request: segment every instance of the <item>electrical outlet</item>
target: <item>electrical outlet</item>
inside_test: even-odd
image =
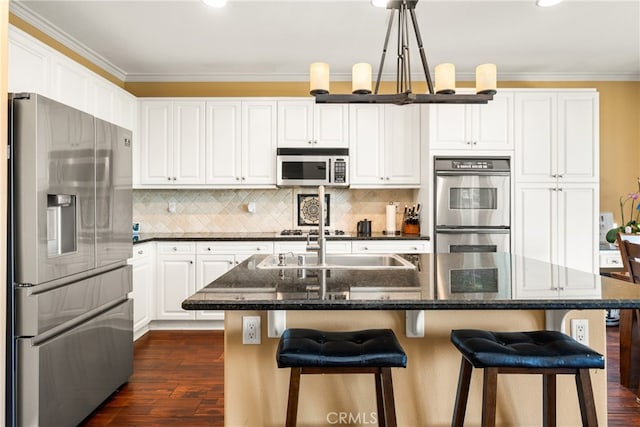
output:
[[[571,334],[574,339],[579,342],[585,345],[589,345],[589,334],[588,319],[572,319],[570,323],[571,325]]]
[[[243,316],[243,344],[261,344],[261,316]]]

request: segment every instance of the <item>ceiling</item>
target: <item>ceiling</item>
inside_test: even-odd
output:
[[[302,81],[308,79],[309,64],[318,61],[331,63],[331,80],[350,80],[351,65],[357,62],[370,62],[377,73],[388,19],[388,10],[371,7],[369,0],[294,0],[282,1],[260,0],[230,0],[224,9],[209,8],[197,0],[54,1],[10,0],[10,11],[34,25],[124,81]],[[422,0],[415,8],[430,68],[441,62],[455,63],[458,80],[474,80],[475,65],[488,62],[497,63],[499,80],[640,80],[640,0],[566,1],[552,8],[538,8],[533,0],[469,1],[447,0]],[[395,41],[391,40],[383,75],[392,80],[395,75]],[[412,45],[412,70],[419,79],[418,50]]]

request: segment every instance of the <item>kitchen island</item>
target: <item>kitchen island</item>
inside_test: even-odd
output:
[[[252,425],[283,426],[286,409],[289,371],[275,367],[275,354],[278,338],[268,336],[267,329],[277,333],[284,327],[306,327],[331,330],[349,330],[384,327],[393,328],[408,356],[408,368],[393,371],[399,425],[448,425],[452,415],[460,356],[449,341],[450,329],[477,328],[504,331],[530,330],[550,328],[567,330],[571,317],[589,320],[589,346],[605,354],[604,308],[640,308],[640,287],[608,278],[505,254],[492,254],[441,254],[436,258],[432,255],[407,256],[417,268],[410,270],[332,270],[295,267],[262,269],[258,267],[266,256],[253,256],[183,302],[183,308],[190,310],[225,310],[225,424],[229,426]],[[302,380],[299,425],[331,425],[337,415],[345,414],[351,425],[371,425],[375,404],[372,379],[355,376],[313,376]],[[498,394],[498,425],[542,425],[541,378],[511,375],[500,378]],[[578,425],[580,418],[573,378],[559,378],[558,385],[559,425]],[[591,372],[600,425],[606,425],[606,371]],[[261,345],[242,345],[242,316],[260,316],[262,324]],[[474,374],[467,415],[468,423],[480,420],[481,387],[479,374]]]

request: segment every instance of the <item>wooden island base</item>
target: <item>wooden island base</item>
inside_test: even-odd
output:
[[[457,328],[473,328],[500,331],[544,330],[544,312],[523,310],[458,310],[425,312],[425,337],[408,339],[405,334],[405,311],[362,311],[286,311],[287,327],[303,327],[330,330],[350,330],[374,328],[392,328],[408,356],[407,369],[393,369],[393,380],[398,426],[447,426],[451,423],[461,355],[449,341],[450,330]],[[278,369],[275,360],[278,338],[267,338],[267,311],[226,311],[225,319],[225,426],[283,426],[285,420],[290,369]],[[351,375],[308,375],[301,381],[298,426],[327,426],[331,425],[376,426],[377,419],[373,376]],[[499,378],[497,404],[497,426],[542,426],[542,376],[506,375]],[[581,424],[575,384],[572,376],[558,376],[558,426],[575,426]],[[583,318],[589,321],[589,346],[602,354],[606,354],[605,315],[603,310],[571,311],[566,320],[566,331],[570,331],[570,318]],[[592,370],[591,374],[599,425],[607,426],[606,370]],[[467,425],[479,425],[481,417],[481,370],[474,370],[466,419]],[[261,345],[242,345],[242,316],[261,316]]]

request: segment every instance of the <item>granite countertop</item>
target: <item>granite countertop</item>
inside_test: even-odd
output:
[[[290,235],[284,236],[280,235],[279,232],[234,232],[232,233],[142,233],[134,237],[133,241],[133,245],[153,241],[174,241],[178,240],[191,241],[307,241],[307,234],[294,236]],[[355,233],[340,235],[328,235],[326,240],[430,240],[430,236],[424,235],[388,235],[381,233],[373,233],[369,236],[360,236]]]
[[[640,308],[640,286],[606,277],[570,269],[505,253],[479,254],[437,254],[437,275],[434,254],[403,255],[417,267],[413,270],[341,270],[259,269],[258,264],[265,259],[265,255],[254,255],[184,301],[182,307],[187,310],[402,310],[489,309],[493,310],[524,309],[583,309]],[[552,277],[567,278],[568,282],[562,284],[552,283]]]

